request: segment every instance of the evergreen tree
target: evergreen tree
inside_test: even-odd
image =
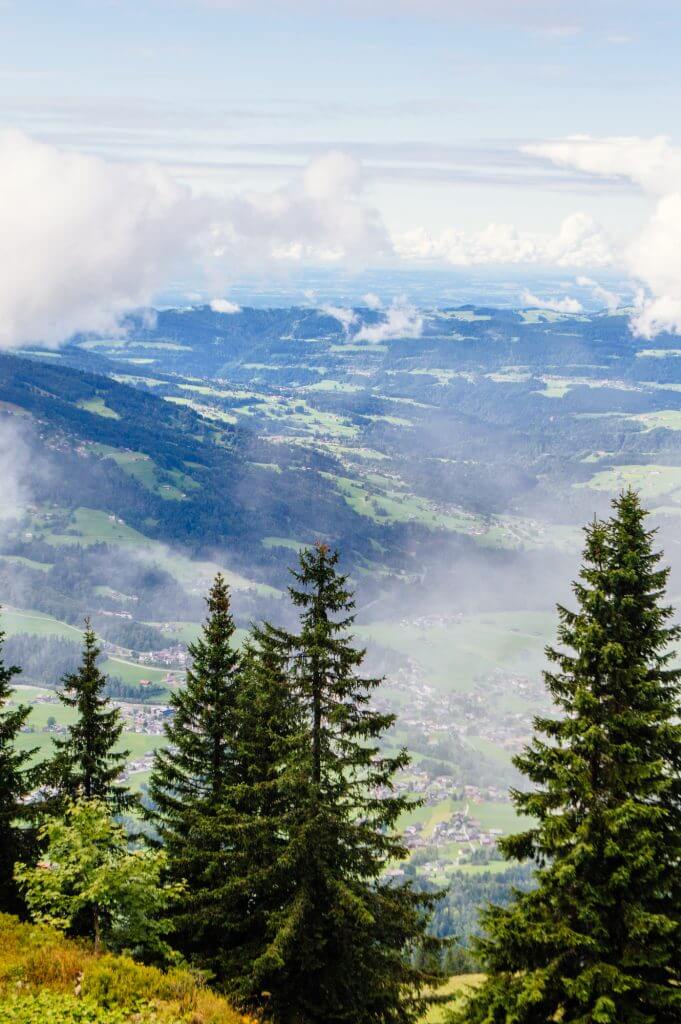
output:
[[[288,849],[289,820],[299,792],[296,752],[303,737],[300,709],[288,679],[278,638],[267,629],[254,628],[243,650],[240,683],[235,704],[234,776],[218,815],[224,848],[229,850],[228,873],[221,894],[223,941],[208,964],[235,1000],[247,1006],[258,1003],[261,991],[254,966],[268,945],[268,920],[292,891]]]
[[[535,817],[537,825],[501,843],[507,857],[536,862],[538,888],[517,897],[508,908],[492,907],[483,915],[486,934],[478,947],[489,978],[453,1020],[491,1024],[588,1024],[670,1024],[681,1020],[681,731],[679,720],[679,670],[672,668],[669,646],[681,633],[670,621],[674,611],[663,601],[668,571],[662,567],[636,493],[628,490],[615,501],[613,518],[587,528],[584,564],[574,588],[578,611],[559,608],[559,649],[546,652],[555,667],[545,678],[562,717],[536,719],[537,736],[515,763],[535,786],[529,793],[512,793],[518,811]]]
[[[391,792],[394,773],[409,763],[405,750],[392,758],[379,754],[378,739],[395,719],[370,707],[371,695],[381,680],[361,678],[357,673],[365,655],[348,637],[354,604],[345,577],[337,572],[338,556],[321,543],[301,554],[290,595],[301,612],[301,629],[297,635],[269,629],[268,634],[288,660],[291,684],[303,715],[303,727],[290,748],[288,771],[295,782],[295,800],[287,816],[284,862],[289,874],[277,909],[267,915],[267,946],[254,962],[249,981],[265,1019],[283,1024],[398,1023],[416,1021],[426,1004],[421,988],[439,978],[437,972],[414,967],[410,954],[419,947],[438,948],[438,941],[425,938],[428,912],[433,908],[434,897],[380,878],[388,862],[402,859],[407,853],[395,829],[397,819],[412,802]]]
[[[77,711],[77,721],[68,727],[66,738],[53,740],[57,750],[51,770],[58,793],[58,801],[63,798],[88,800],[95,799],[104,800],[116,811],[133,806],[135,799],[126,786],[116,783],[130,752],[114,750],[124,729],[119,710],[113,707],[103,694],[108,679],[98,668],[97,661],[101,652],[94,632],[86,619],[81,666],[77,671],[63,677],[63,691],[57,695],[64,705]]]
[[[35,750],[18,751],[16,744],[17,736],[30,715],[30,707],[22,705],[8,707],[9,701],[13,694],[12,679],[21,672],[17,666],[5,666],[2,656],[4,633],[0,630],[0,911],[7,913],[18,913],[23,907],[13,876],[15,862],[26,856],[30,849],[32,832],[28,827],[29,811],[23,801],[35,783],[37,774],[28,767]]]
[[[185,687],[170,698],[174,715],[165,728],[168,746],[157,751],[148,792],[153,803],[150,815],[168,854],[168,876],[174,881],[187,881],[187,899],[178,903],[174,917],[175,945],[205,967],[219,959],[226,941],[224,922],[226,911],[221,895],[231,878],[230,859],[232,852],[225,844],[222,809],[235,777],[234,739],[236,726],[236,703],[240,677],[240,656],[234,645],[235,626],[230,609],[229,589],[223,577],[218,573],[207,598],[208,614],[200,638],[188,647],[192,662]]]

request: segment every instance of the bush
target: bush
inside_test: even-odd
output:
[[[127,957],[95,954],[90,944],[67,939],[61,933],[47,926],[23,924],[16,918],[0,913],[0,1024],[134,1024],[247,1024],[248,1019],[240,1015],[221,997],[207,989],[201,978],[185,968],[175,968],[167,972],[139,964]],[[75,997],[76,986],[80,987],[83,995]]]

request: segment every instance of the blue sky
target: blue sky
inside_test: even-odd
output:
[[[359,178],[347,186],[355,198],[332,218],[333,226],[360,206],[370,209],[391,243],[349,247],[353,262],[454,265],[521,263],[544,263],[631,273],[628,249],[646,228],[661,196],[613,154],[595,171],[583,153],[548,154],[541,146],[577,135],[595,140],[631,137],[640,140],[644,161],[649,139],[665,134],[674,146],[681,89],[681,4],[672,0],[573,0],[372,0],[108,0],[0,0],[0,126],[60,148],[132,167],[151,160],[194,195],[229,202],[249,194],[268,197],[297,187],[306,166],[333,151],[356,163]],[[279,225],[271,248],[311,263],[344,260],[347,247],[328,238],[297,239],[295,218],[290,217],[290,245]],[[329,166],[332,178],[345,182],[350,171]],[[225,289],[237,271],[224,266]],[[646,289],[657,285],[637,269]]]

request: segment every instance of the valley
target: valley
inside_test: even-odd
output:
[[[17,507],[5,509],[0,527],[0,592],[8,656],[25,666],[20,697],[34,706],[22,743],[43,753],[67,721],[53,694],[62,674],[76,666],[82,618],[89,615],[101,641],[111,697],[123,709],[131,786],[145,790],[151,753],[161,741],[169,694],[183,682],[187,642],[197,635],[203,616],[203,596],[218,569],[227,576],[239,629],[263,618],[289,625],[288,572],[300,548],[320,538],[338,547],[357,592],[357,636],[367,647],[367,669],[387,677],[377,700],[399,717],[387,743],[407,746],[415,761],[398,785],[423,797],[425,805],[403,822],[415,872],[438,885],[456,869],[472,872],[494,869],[494,839],[515,827],[506,788],[519,780],[511,760],[531,735],[533,715],[549,710],[540,672],[556,626],[555,601],[570,601],[569,582],[578,566],[582,523],[607,512],[609,499],[624,485],[636,486],[651,508],[668,558],[678,562],[678,518],[681,513],[681,366],[672,336],[658,335],[654,348],[631,334],[626,312],[570,315],[534,309],[463,308],[420,311],[413,337],[383,337],[383,314],[356,308],[352,322],[313,308],[249,309],[226,315],[202,306],[131,317],[118,337],[78,336],[65,348],[0,355],[0,429],[5,446],[30,456]]]

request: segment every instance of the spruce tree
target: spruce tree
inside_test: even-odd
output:
[[[69,726],[65,739],[53,739],[57,750],[51,769],[59,800],[65,797],[75,801],[80,798],[105,800],[116,812],[134,806],[135,799],[127,787],[116,782],[130,753],[116,750],[123,728],[120,713],[103,694],[107,679],[98,667],[97,662],[101,652],[94,632],[86,619],[81,664],[77,671],[64,677],[59,698],[64,705],[75,710],[77,714],[76,722]]]
[[[504,1024],[670,1024],[681,1020],[681,736],[678,669],[673,668],[670,646],[680,635],[664,597],[668,571],[662,567],[636,493],[628,490],[615,501],[612,519],[589,526],[580,578],[574,586],[577,611],[559,607],[559,648],[547,650],[554,668],[545,677],[560,716],[536,719],[537,736],[515,763],[534,785],[530,792],[512,792],[518,811],[536,818],[535,826],[501,843],[507,857],[536,862],[537,889],[517,896],[508,908],[492,907],[483,914],[485,934],[478,947],[488,979],[452,1020]]]
[[[433,906],[433,897],[381,878],[386,865],[407,855],[395,828],[398,818],[411,804],[410,799],[393,794],[393,774],[409,763],[405,750],[392,757],[379,753],[378,740],[395,718],[371,708],[371,696],[381,681],[358,676],[365,652],[352,645],[353,600],[345,577],[337,572],[338,555],[319,543],[303,553],[289,594],[301,613],[301,628],[297,635],[269,629],[288,661],[290,679],[303,716],[303,729],[291,746],[288,769],[295,778],[295,800],[287,819],[285,861],[289,875],[278,908],[267,915],[267,946],[254,962],[250,980],[265,1019],[282,1024],[398,1023],[416,1021],[425,1006],[422,987],[437,980],[437,973],[413,967],[409,954],[419,947],[435,948],[438,943],[425,937],[428,912]]]
[[[237,1002],[248,1007],[260,1003],[261,988],[255,966],[268,944],[268,921],[292,890],[288,841],[291,813],[298,795],[297,751],[303,736],[300,708],[288,680],[278,638],[268,629],[254,628],[243,649],[240,683],[236,698],[234,741],[234,775],[217,816],[225,849],[230,851],[221,895],[222,943],[209,963],[218,980]]]
[[[232,902],[226,909],[221,894],[231,878],[230,862],[231,850],[226,846],[221,812],[229,789],[235,782],[235,708],[240,677],[240,656],[234,645],[235,627],[230,608],[229,589],[223,577],[218,573],[207,598],[208,614],[200,638],[188,647],[192,662],[185,688],[171,696],[172,718],[164,727],[169,746],[156,752],[149,790],[153,806],[150,815],[168,854],[168,875],[172,881],[187,881],[187,898],[177,904],[174,919],[174,944],[203,966],[212,966],[219,960],[226,941],[224,922]]]
[[[26,857],[30,850],[33,833],[29,826],[30,820],[30,810],[23,800],[36,783],[36,772],[29,768],[35,750],[19,751],[16,744],[17,736],[27,721],[30,714],[30,708],[24,705],[8,706],[13,694],[12,679],[21,672],[17,666],[5,666],[2,655],[5,634],[0,630],[0,911],[7,913],[19,913],[23,907],[13,876],[15,862]]]

